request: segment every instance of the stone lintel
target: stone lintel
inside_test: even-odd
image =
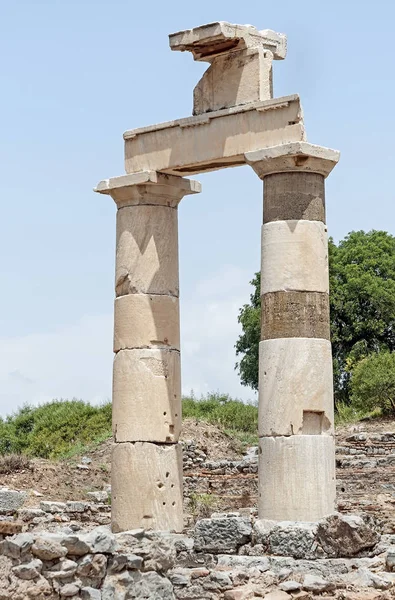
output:
[[[260,31],[252,25],[239,25],[221,21],[178,32],[169,35],[169,42],[171,50],[178,51],[189,51],[193,54],[194,60],[210,62],[217,56],[238,50],[255,47],[260,47],[270,51],[275,59],[284,59],[287,51],[287,40],[286,36],[268,29]]]
[[[338,162],[340,157],[339,151],[311,144],[305,141],[296,141],[245,153],[245,160],[251,166],[261,179],[271,174],[289,172],[308,172],[317,173],[327,177]]]
[[[295,95],[285,97],[261,101],[223,109],[165,123],[154,125],[125,132],[125,169],[127,173],[133,173],[152,170],[179,176],[185,176],[245,164],[245,153],[250,151],[305,139],[303,115],[299,97]]]
[[[172,175],[162,173],[155,171],[143,171],[111,178],[100,181],[94,191],[103,194],[111,195],[115,202],[129,200],[135,196],[140,201],[141,191],[136,189],[139,186],[143,186],[145,190],[149,190],[155,193],[155,188],[164,189],[164,196],[174,196],[180,199],[185,195],[195,194],[201,192],[201,186],[200,182]]]

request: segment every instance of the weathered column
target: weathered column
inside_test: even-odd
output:
[[[246,154],[246,160],[264,182],[264,202],[262,236],[261,307],[262,326],[259,364],[259,518],[266,519],[296,521],[315,521],[335,510],[335,460],[332,362],[330,338],[328,258],[327,231],[325,224],[325,200],[324,181],[339,159],[339,152],[302,142],[277,146]]]
[[[112,491],[112,527],[115,532],[141,527],[149,529],[182,531],[183,527],[182,452],[178,443],[181,425],[180,335],[179,324],[178,220],[177,207],[184,195],[200,192],[200,184],[195,181],[151,171],[146,171],[102,181],[95,191],[111,195],[117,206],[116,261],[114,325],[113,412]]]

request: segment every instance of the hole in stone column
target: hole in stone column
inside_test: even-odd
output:
[[[166,502],[161,503],[163,504],[164,507],[166,504]]]
[[[303,417],[302,434],[307,435],[320,435],[323,431],[323,426],[324,412],[307,411],[303,411]]]
[[[259,447],[259,454],[262,454],[262,449],[263,448]]]
[[[171,488],[174,488],[174,484],[171,484]]]
[[[170,474],[170,472],[166,472],[166,478],[168,478]]]
[[[172,503],[172,506],[175,506],[176,502],[174,500]]]
[[[341,492],[345,493],[344,492],[346,491],[344,487],[342,487],[341,490]]]
[[[175,417],[178,417],[178,415],[179,414],[175,413]]]
[[[162,482],[158,482],[157,485],[160,490],[162,487],[164,487],[164,484]]]
[[[164,410],[163,415],[166,416],[167,414],[166,410],[165,412]]]
[[[170,434],[174,434],[174,425],[169,425],[169,432]]]

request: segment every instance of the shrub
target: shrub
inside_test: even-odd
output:
[[[32,466],[30,460],[27,456],[20,454],[8,454],[10,455],[0,456],[0,474],[5,475],[11,474],[19,471],[26,470],[31,470]]]
[[[395,353],[382,352],[372,354],[358,363],[354,368],[352,372],[351,383],[351,403],[357,410],[370,411],[380,408],[385,413],[390,413],[395,414]]]
[[[214,394],[209,394],[196,400],[192,395],[183,399],[183,418],[190,417],[199,420],[205,420],[224,429],[256,434],[258,426],[258,411],[257,406],[250,404],[246,404],[239,400],[233,399],[228,395]]]
[[[72,448],[78,445],[82,446],[93,441],[98,437],[106,434],[111,435],[111,403],[100,406],[94,406],[79,400],[55,400],[49,403],[36,407],[27,405],[0,422],[0,454],[19,453],[45,458],[57,458],[67,453]]]

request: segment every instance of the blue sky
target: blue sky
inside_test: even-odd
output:
[[[194,62],[188,53],[172,53],[168,46],[168,33],[218,20],[272,29],[288,34],[288,57],[274,64],[275,96],[300,93],[310,142],[341,150],[341,161],[327,181],[327,211],[329,232],[337,241],[351,230],[379,228],[394,233],[395,210],[393,176],[395,125],[392,105],[395,55],[393,36],[395,4],[389,0],[320,3],[312,0],[271,2],[218,0],[152,2],[88,0],[1,0],[0,11],[1,24],[0,173],[1,177],[0,264],[2,292],[0,299],[0,413],[8,413],[25,402],[40,402],[56,397],[81,397],[92,402],[110,398],[112,359],[111,346],[114,267],[115,206],[110,199],[91,192],[98,180],[123,173],[123,131],[192,114],[192,90],[207,65]],[[202,175],[203,194],[183,199],[179,211],[183,388],[198,393],[220,389],[249,400],[255,394],[238,384],[233,346],[238,334],[237,311],[250,295],[249,281],[259,267],[262,184],[252,170],[246,167]]]

